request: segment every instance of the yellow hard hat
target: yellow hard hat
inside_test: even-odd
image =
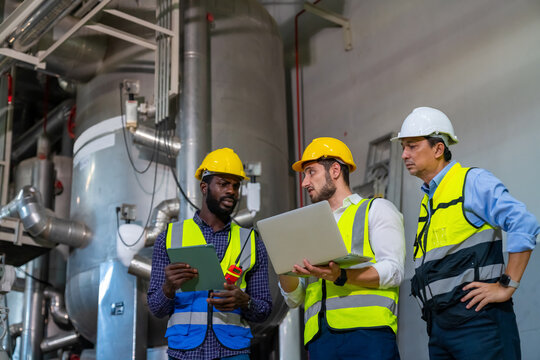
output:
[[[211,152],[205,157],[195,174],[196,179],[202,180],[204,170],[214,173],[221,173],[234,175],[242,178],[248,180],[245,174],[242,162],[236,153],[231,148],[221,148]]]
[[[341,141],[335,138],[327,137],[321,137],[313,140],[306,148],[303,153],[301,160],[296,162],[292,165],[292,169],[298,172],[302,172],[304,164],[307,162],[318,160],[322,158],[335,158],[348,165],[351,173],[356,169],[356,167],[351,152],[347,146]]]

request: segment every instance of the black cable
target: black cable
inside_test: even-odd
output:
[[[135,246],[141,240],[150,221],[153,210],[153,206],[155,198],[157,179],[158,166],[158,162],[153,160],[160,151],[159,134],[159,127],[156,123],[155,128],[155,136],[159,137],[155,141],[153,150],[152,157],[146,169],[142,172],[137,169],[134,164],[131,157],[125,134],[125,129],[124,122],[122,119],[122,127],[124,135],[124,140],[128,157],[132,167],[136,172],[140,174],[144,174],[150,167],[153,162],[155,166],[153,185],[151,201],[147,218],[146,222],[140,235],[136,241],[132,244],[128,244],[123,238],[119,230],[120,225],[119,222],[118,214],[120,210],[117,206],[116,211],[117,233],[123,245],[129,248]],[[122,106],[122,88],[122,84],[120,84],[120,94],[121,104]],[[121,117],[123,120],[123,111],[121,106]]]
[[[22,269],[18,268],[15,268],[18,270],[22,272],[27,276],[38,282],[48,286],[53,287],[53,285],[47,281],[42,280],[30,274],[26,271]]]
[[[123,99],[122,88],[123,90],[123,85],[121,82],[119,87],[120,95],[120,106],[121,120],[123,137],[126,151],[129,161],[134,171],[140,174],[143,174],[147,172],[154,161],[157,152],[155,149],[158,144],[157,141],[154,146],[154,151],[150,160],[147,166],[144,170],[139,170],[135,165],[131,156],[128,145],[127,140],[126,129],[126,125],[124,117],[123,106],[124,106]],[[156,124],[155,135],[153,136],[157,136],[157,126]]]
[[[240,260],[241,254],[242,254],[244,250],[246,245],[247,245],[248,241],[250,241],[251,235],[254,231],[254,228],[251,228],[247,238],[237,258],[235,262],[235,265],[238,266],[238,261]],[[229,239],[230,241],[230,238]]]
[[[164,135],[163,139],[164,139],[167,160],[167,164],[172,174],[175,181],[177,187],[184,198],[192,207],[198,211],[200,211],[200,208],[193,203],[187,196],[184,191],[177,177],[176,173],[174,169],[171,161],[175,157],[173,157],[171,148],[170,144],[172,141],[173,136],[171,134],[170,138],[165,135]],[[163,124],[166,121],[162,121]]]

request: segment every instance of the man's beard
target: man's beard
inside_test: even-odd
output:
[[[209,187],[208,186],[208,191],[206,199],[206,204],[209,210],[218,217],[221,221],[227,222],[229,219],[237,203],[237,199],[232,196],[224,196],[218,199],[213,195]],[[220,207],[220,202],[225,199],[229,199],[233,202],[233,206],[229,209],[227,209]]]
[[[315,203],[325,200],[329,199],[335,194],[336,190],[336,186],[334,185],[328,172],[326,172],[325,176],[326,182],[324,186],[322,187],[318,193],[311,197],[312,202]]]

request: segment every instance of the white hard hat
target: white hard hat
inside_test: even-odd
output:
[[[453,127],[448,117],[442,111],[429,107],[420,107],[413,110],[404,121],[398,136],[391,139],[393,141],[409,137],[429,136],[442,138],[447,146],[458,143],[458,139],[454,133]]]

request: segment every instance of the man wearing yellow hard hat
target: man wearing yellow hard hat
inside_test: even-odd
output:
[[[159,317],[169,316],[167,332],[169,359],[222,359],[249,360],[249,351],[252,335],[247,321],[263,322],[269,315],[273,306],[268,284],[268,262],[265,247],[253,231],[240,227],[231,221],[231,215],[238,201],[241,181],[247,179],[240,158],[230,148],[222,148],[209,153],[195,173],[195,177],[201,181],[200,187],[203,197],[202,207],[191,219],[169,224],[168,229],[157,238],[154,248],[150,286],[148,292],[148,304],[153,314]],[[215,293],[206,291],[176,292],[181,285],[197,276],[198,270],[185,263],[170,263],[166,249],[179,246],[213,244],[227,280],[222,291]]]
[[[402,215],[391,202],[384,199],[364,199],[357,194],[352,193],[349,184],[349,173],[356,169],[351,151],[343,142],[334,138],[325,137],[314,139],[305,150],[300,161],[293,164],[292,169],[305,175],[301,186],[308,191],[312,202],[328,200],[347,248],[363,255],[373,257],[373,261],[346,269],[340,268],[338,264],[330,262],[329,266],[317,267],[304,260],[305,267],[294,266],[293,271],[309,278],[302,278],[280,275],[280,287],[288,305],[294,307],[304,304],[304,316],[305,320],[304,343],[309,352],[310,360],[327,359],[348,359],[357,358],[378,360],[399,359],[396,339],[398,299],[398,288],[403,278],[405,250]],[[353,231],[361,227],[365,231]]]

